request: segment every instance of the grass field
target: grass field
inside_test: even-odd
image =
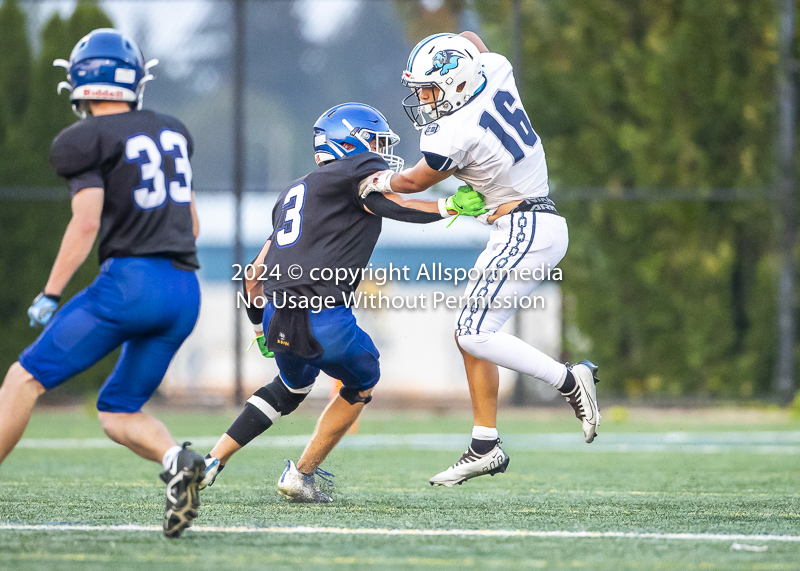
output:
[[[163,486],[157,476],[159,468],[104,440],[96,419],[85,412],[44,410],[35,416],[20,446],[0,468],[0,569],[396,569],[733,569],[800,570],[800,423],[779,412],[716,410],[673,412],[609,410],[596,444],[583,445],[578,423],[566,409],[506,411],[501,429],[511,461],[508,473],[492,478],[479,478],[452,489],[430,488],[426,479],[456,460],[463,450],[471,423],[468,414],[401,413],[367,408],[358,435],[348,436],[323,466],[336,474],[335,504],[320,506],[288,504],[278,496],[275,485],[285,458],[297,458],[316,416],[295,414],[237,455],[212,488],[202,494],[200,517],[179,541],[165,540],[158,529],[163,513]],[[175,435],[194,438],[203,454],[237,413],[233,411],[210,414],[161,414]]]

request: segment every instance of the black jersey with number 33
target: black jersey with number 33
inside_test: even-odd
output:
[[[273,211],[273,230],[270,246],[265,258],[268,274],[278,267],[281,275],[277,279],[272,275],[265,275],[264,292],[270,301],[274,292],[283,292],[297,297],[333,296],[337,305],[343,304],[343,295],[355,291],[360,280],[336,284],[334,280],[323,280],[318,272],[323,268],[353,270],[359,271],[367,265],[381,232],[382,218],[364,211],[358,191],[358,183],[371,174],[388,168],[387,163],[376,153],[363,153],[330,162],[296,181],[280,194]],[[300,277],[290,275],[290,268],[294,264],[302,270]]]
[[[161,256],[173,259],[183,269],[198,269],[191,214],[192,172],[189,160],[193,151],[193,141],[186,127],[177,119],[147,110],[85,118],[63,130],[54,140],[51,148],[50,161],[58,175],[68,180],[72,196],[86,188],[99,187],[104,189],[104,199],[99,236],[99,262],[111,257]]]

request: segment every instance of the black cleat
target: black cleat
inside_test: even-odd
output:
[[[206,467],[204,459],[200,454],[186,447],[191,443],[185,442],[182,450],[178,455],[175,463],[172,468],[161,473],[162,480],[167,484],[166,495],[166,505],[164,521],[164,535],[169,538],[178,538],[185,529],[191,526],[192,521],[196,518],[199,501],[198,487],[203,478]]]

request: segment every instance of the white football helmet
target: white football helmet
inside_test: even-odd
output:
[[[407,114],[418,129],[460,109],[473,97],[482,91],[486,81],[482,68],[479,50],[471,41],[460,35],[445,33],[430,36],[418,43],[411,53],[402,77],[402,84],[413,91],[403,101],[403,106]],[[420,98],[421,90],[433,87],[434,100]]]

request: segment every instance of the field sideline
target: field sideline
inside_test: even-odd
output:
[[[163,486],[157,478],[158,467],[105,440],[94,416],[82,410],[45,410],[36,414],[20,446],[0,469],[0,569],[310,569],[571,569],[800,569],[800,423],[782,412],[734,410],[661,411],[609,409],[596,444],[583,445],[577,421],[565,410],[518,410],[501,413],[501,432],[512,461],[507,473],[494,478],[480,478],[453,489],[431,488],[426,479],[459,457],[470,425],[469,415],[389,412],[375,408],[366,412],[357,435],[349,436],[324,466],[337,474],[334,505],[318,506],[287,504],[274,488],[285,458],[297,458],[314,423],[314,414],[294,415],[235,457],[213,488],[202,494],[199,519],[180,541],[169,541],[160,536]],[[192,436],[202,453],[227,426],[237,411],[209,413],[160,414],[175,434]]]

